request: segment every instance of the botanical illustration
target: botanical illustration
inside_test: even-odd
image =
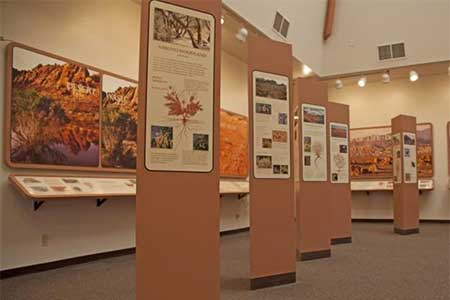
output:
[[[256,96],[261,97],[279,100],[287,100],[287,85],[284,83],[280,83],[273,79],[258,78],[257,76],[256,81]]]
[[[136,169],[137,145],[137,121],[138,97],[137,84],[105,75],[102,81],[103,90],[102,95],[102,140],[101,163],[103,167],[112,168]]]
[[[382,127],[378,128],[358,129],[351,130],[350,135],[350,152],[351,174],[352,179],[388,178],[392,178],[392,152],[391,131],[391,127]]]
[[[237,177],[246,178],[248,175],[249,156],[248,149],[248,118],[240,115],[222,110],[220,116],[220,175],[227,177]],[[271,147],[272,141],[268,138],[265,144]]]
[[[333,159],[333,160],[338,172],[341,172],[344,167],[345,167],[346,163],[345,157],[343,155],[339,154],[334,154]]]
[[[432,146],[433,139],[432,134],[433,136],[432,125],[430,124],[418,124],[416,129],[417,133],[417,164],[418,176],[423,178],[424,177],[429,177],[433,176],[433,144]]]
[[[319,162],[323,157],[324,150],[324,146],[321,142],[317,141],[314,141],[312,145],[312,152],[314,156],[314,164],[317,169],[319,166]]]
[[[98,73],[81,66],[61,61],[20,48],[15,46],[13,56],[11,107],[11,141],[10,158],[12,163],[97,167],[99,154],[99,119],[100,79]]]
[[[211,25],[210,21],[195,17],[167,10],[156,8],[155,10],[153,36],[155,40],[159,41],[197,49],[209,50],[211,41]]]

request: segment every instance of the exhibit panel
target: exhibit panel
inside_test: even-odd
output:
[[[417,183],[417,160],[416,149],[417,145],[416,132],[416,117],[401,115],[392,120],[392,146],[394,158],[394,171],[393,175],[394,187],[393,197],[394,205],[394,232],[403,235],[419,233],[419,191]]]
[[[193,1],[182,0],[160,1],[142,1],[140,65],[139,110],[137,179],[138,184],[136,213],[137,277],[137,299],[179,299],[186,298],[209,300],[220,299],[219,262],[219,164],[220,96],[221,2],[217,0]]]
[[[292,49],[291,45],[274,41],[251,34],[248,38],[249,56],[248,65],[249,99],[250,143],[250,175],[249,179],[251,200],[250,205],[250,285],[251,289],[255,289],[296,282],[296,260],[294,206],[294,189],[292,167],[291,162],[293,153],[290,135],[292,124],[289,119],[290,112],[292,108],[291,97],[292,57]],[[272,58],[277,57],[276,63]]]
[[[15,168],[119,172],[134,173],[136,162],[137,106],[137,82],[133,80],[18,43],[11,43],[7,46],[6,83],[6,119],[4,151],[5,161],[9,167]]]
[[[352,239],[352,218],[351,214],[352,198],[349,169],[350,169],[349,154],[349,123],[350,119],[349,112],[349,106],[337,103],[329,102],[328,107],[329,130],[330,140],[329,146],[330,176],[330,180],[331,184],[329,185],[331,202],[331,214],[332,218],[331,231],[331,244],[351,243]]]
[[[294,81],[293,91],[295,104],[301,108],[298,136],[296,148],[299,153],[298,165],[300,177],[299,186],[296,190],[297,240],[297,255],[299,260],[307,260],[327,257],[331,256],[331,230],[332,222],[329,174],[329,155],[328,157],[329,130],[326,119],[328,103],[328,91],[326,83],[315,77],[299,78]]]

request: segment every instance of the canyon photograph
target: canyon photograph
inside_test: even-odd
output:
[[[13,55],[11,96],[10,151],[10,162],[21,164],[34,164],[94,167],[99,166],[99,132],[100,78],[99,74],[83,66],[58,60],[46,55],[39,54],[19,47],[14,47]]]

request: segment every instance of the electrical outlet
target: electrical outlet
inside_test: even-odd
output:
[[[47,234],[43,234],[41,237],[41,247],[48,247],[48,236]]]

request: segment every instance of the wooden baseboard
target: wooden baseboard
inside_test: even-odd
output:
[[[378,219],[360,218],[356,218],[352,219],[352,222],[357,223],[361,222],[368,223],[393,223],[393,219]],[[450,224],[450,220],[444,219],[423,219],[419,221],[421,222],[419,223],[437,223]]]
[[[319,259],[327,258],[331,257],[331,249],[327,249],[327,250],[314,251],[310,252],[304,252],[302,253],[298,252],[297,255],[297,260],[302,261],[314,260]]]
[[[28,266],[5,270],[0,271],[0,279],[4,279],[18,276],[40,272],[66,267],[68,266],[86,263],[98,260],[128,255],[134,254],[137,250],[134,248],[125,249],[107,252],[89,255],[66,259],[45,263]]]
[[[341,238],[335,238],[331,239],[331,245],[335,245],[344,244],[352,243],[352,237],[345,237]]]
[[[420,233],[420,232],[419,228],[406,229],[394,228],[394,232],[397,234],[402,235],[407,235],[416,234]]]
[[[260,289],[277,286],[295,283],[296,281],[296,272],[291,272],[293,273],[288,273],[275,275],[271,276],[256,278],[251,279],[250,282],[250,289],[253,290]]]

